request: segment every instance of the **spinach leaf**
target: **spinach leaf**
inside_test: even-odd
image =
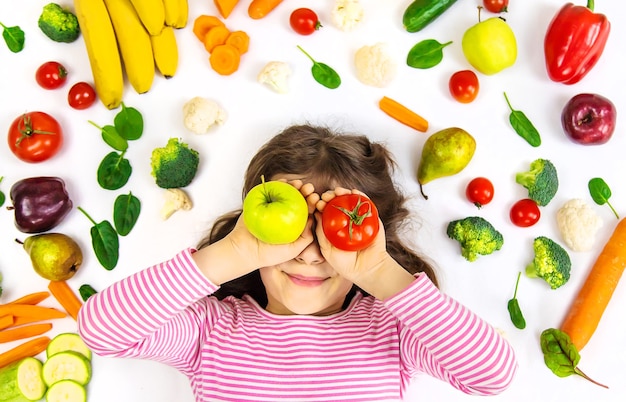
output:
[[[507,104],[511,112],[509,116],[509,120],[511,125],[520,137],[524,138],[531,146],[536,147],[541,146],[541,139],[538,131],[533,124],[522,111],[514,110],[505,92],[504,94]]]
[[[4,204],[6,199],[6,195],[0,189],[0,208]],[[2,181],[4,177],[2,176],[0,176],[0,182]]]
[[[453,43],[452,41],[441,43],[434,39],[427,39],[419,42],[412,47],[408,53],[406,62],[408,66],[421,69],[429,69],[439,64],[443,58],[443,48]]]
[[[114,124],[117,131],[122,137],[128,140],[134,140],[138,139],[143,135],[144,123],[142,115],[137,109],[131,107],[127,107],[122,101],[121,105],[122,109],[117,113],[114,119]]]
[[[97,293],[97,292],[91,285],[87,284],[84,284],[79,287],[79,293],[83,301],[87,301],[88,298]]]
[[[597,177],[589,180],[588,184],[588,188],[591,196],[595,203],[599,205],[607,204],[613,212],[617,219],[619,219],[619,215],[609,201],[609,200],[612,195],[611,189],[608,185],[602,178]]]
[[[8,27],[1,23],[0,25],[3,29],[2,36],[10,51],[17,53],[23,50],[25,41],[25,34],[23,30],[18,26]]]
[[[544,363],[553,373],[559,377],[566,377],[572,375],[578,375],[601,387],[608,388],[607,386],[599,383],[589,377],[578,368],[578,364],[580,360],[580,356],[578,351],[567,333],[555,328],[550,328],[543,331],[540,336],[540,341],[541,349],[544,355]]]
[[[105,220],[98,223],[82,208],[78,207],[79,210],[91,221],[93,225],[90,230],[93,249],[99,262],[105,269],[110,270],[115,268],[119,259],[119,238],[117,233],[109,221]]]
[[[124,158],[124,152],[119,154],[114,151],[112,151],[104,157],[97,170],[97,179],[100,186],[105,189],[114,190],[121,188],[127,183],[132,172],[132,168],[129,161]]]
[[[104,142],[113,148],[119,151],[126,151],[128,148],[128,143],[127,139],[121,136],[118,132],[115,127],[111,125],[99,126],[93,121],[89,120],[88,122],[100,130]]]
[[[341,78],[335,70],[329,66],[323,63],[318,62],[311,57],[306,51],[299,46],[296,46],[312,61],[313,65],[311,71],[314,78],[318,83],[330,89],[335,89],[340,86],[341,82]]]
[[[128,235],[136,223],[138,219],[141,209],[141,201],[130,192],[127,194],[118,195],[114,203],[113,219],[116,231],[120,236],[124,236]]]
[[[518,300],[516,296],[517,294],[518,286],[521,274],[519,271],[517,278],[513,298],[508,301],[507,308],[509,312],[510,318],[515,327],[519,329],[524,329],[526,326],[525,318],[523,316]]]

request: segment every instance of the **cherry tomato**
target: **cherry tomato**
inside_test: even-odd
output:
[[[313,33],[317,30],[322,26],[316,13],[312,10],[308,8],[298,8],[291,13],[290,18],[290,24],[293,30],[299,34],[304,35],[309,35]]]
[[[483,4],[486,9],[491,12],[496,13],[506,12],[509,2],[509,0],[483,0]]]
[[[75,109],[82,110],[87,108],[91,106],[95,101],[97,97],[94,89],[89,83],[85,82],[78,82],[71,87],[68,93],[68,102],[71,107]]]
[[[469,201],[473,203],[476,207],[480,208],[485,205],[492,201],[494,194],[494,187],[491,181],[484,177],[476,177],[469,182],[466,188],[466,196]]]
[[[470,103],[477,97],[479,90],[479,83],[477,75],[472,70],[464,70],[453,73],[449,80],[449,89],[453,98],[459,102],[464,103]]]
[[[10,126],[8,133],[8,144],[11,151],[21,160],[32,163],[45,161],[55,155],[59,150],[63,143],[63,131],[58,121],[47,113],[37,111],[25,113],[17,117]]]
[[[539,221],[541,215],[540,210],[537,204],[534,200],[526,198],[528,199],[522,199],[518,201],[511,207],[510,214],[510,218],[513,224],[520,227],[528,227],[533,225]]]
[[[374,240],[379,230],[379,221],[378,210],[372,201],[363,195],[355,194],[347,194],[334,197],[324,208],[322,215],[322,225],[324,233],[327,238],[333,246],[342,250],[351,251],[359,251],[369,246]]]
[[[67,71],[63,65],[55,61],[48,61],[40,66],[36,71],[35,77],[37,82],[42,88],[52,90],[60,87],[67,81]]]

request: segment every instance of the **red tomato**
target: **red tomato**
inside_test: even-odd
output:
[[[309,35],[317,30],[322,26],[317,15],[313,10],[306,8],[298,8],[291,13],[290,18],[290,24],[293,30],[298,33],[302,35]]]
[[[348,251],[359,251],[369,246],[374,240],[379,230],[379,220],[378,211],[373,202],[363,195],[355,194],[347,194],[334,197],[325,207],[322,213],[322,226],[325,235],[332,245],[337,248]]]
[[[63,65],[55,61],[48,61],[40,66],[36,71],[35,77],[37,82],[42,88],[47,89],[55,89],[60,87],[66,82],[67,78],[67,71]]]
[[[476,177],[469,182],[466,188],[466,196],[469,201],[473,203],[476,207],[480,208],[485,205],[492,201],[494,194],[494,187],[492,183],[489,179],[482,177]]]
[[[72,108],[80,110],[85,109],[91,106],[95,101],[97,97],[95,90],[89,83],[85,82],[78,82],[71,87],[68,93],[68,103]]]
[[[520,227],[528,227],[533,225],[539,221],[541,215],[540,210],[537,204],[534,200],[530,199],[521,199],[515,203],[512,207],[510,211],[510,218],[513,224]]]
[[[55,155],[59,150],[63,143],[63,131],[58,121],[48,114],[43,112],[28,112],[16,118],[11,125],[8,132],[8,145],[12,152],[20,159],[26,162],[34,163],[44,161]]]
[[[477,97],[479,90],[479,83],[477,75],[472,70],[464,70],[453,73],[449,80],[449,89],[453,98],[459,102],[464,103],[470,103]]]
[[[483,4],[486,9],[491,12],[496,13],[506,12],[509,2],[509,0],[483,0]]]

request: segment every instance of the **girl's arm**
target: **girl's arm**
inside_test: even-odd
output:
[[[468,309],[453,299],[441,293],[424,274],[419,274],[411,286],[398,294],[384,301],[385,305],[401,322],[401,356],[408,372],[422,371],[448,382],[456,388],[468,394],[491,395],[500,393],[510,385],[517,368],[517,361],[512,347],[494,328]]]

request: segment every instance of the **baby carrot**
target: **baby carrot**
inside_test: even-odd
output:
[[[560,329],[569,335],[573,343],[579,351],[585,346],[595,331],[604,312],[616,288],[626,266],[626,218],[623,218],[618,224],[594,263],[586,279],[569,309]]]
[[[23,296],[8,303],[11,304],[30,304],[35,305],[49,297],[50,293],[46,291],[42,291],[38,292],[34,292]]]
[[[51,340],[48,336],[41,336],[24,342],[0,354],[0,368],[12,363],[20,360],[26,357],[33,357],[46,350],[46,348]]]
[[[384,96],[379,102],[379,108],[388,115],[400,122],[420,132],[426,132],[428,129],[428,121],[421,116],[406,107],[398,102],[388,97]]]
[[[252,0],[249,6],[248,11],[249,16],[253,19],[260,19],[264,17],[277,7],[284,0]]]
[[[11,329],[7,329],[0,331],[0,343],[4,343],[27,338],[43,334],[51,329],[53,325],[50,323],[42,323],[40,324],[35,324],[17,327]]]
[[[76,321],[79,309],[81,308],[83,303],[65,281],[50,281],[48,287],[52,294],[71,317],[73,317]]]
[[[0,330],[10,327],[14,325],[14,321],[15,319],[13,315],[9,314],[5,314],[5,315],[0,316]]]
[[[49,319],[62,318],[66,316],[65,312],[50,307],[45,307],[37,305],[21,304],[5,304],[0,306],[0,316],[10,314],[16,317],[26,316],[41,319]]]

